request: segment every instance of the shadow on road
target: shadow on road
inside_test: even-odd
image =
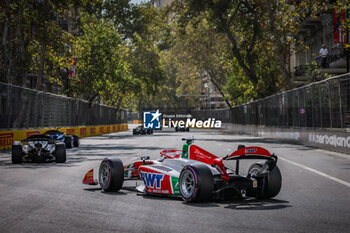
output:
[[[194,207],[208,208],[209,206],[209,208],[212,207],[220,207],[220,205],[216,203],[208,203],[210,202],[206,203],[186,203],[184,202],[183,204]]]
[[[128,192],[124,192],[127,191],[128,191],[126,186],[126,188],[123,187],[123,190],[122,190],[115,192],[107,192],[103,191],[101,187],[98,186],[98,187],[95,186],[91,188],[87,188],[83,189],[86,191],[93,192],[100,192],[101,194],[110,195],[114,196],[127,195]]]
[[[190,206],[203,208],[212,207],[220,207],[220,203],[221,204],[227,205],[226,204],[228,205],[223,208],[237,210],[267,210],[282,209],[290,207],[292,207],[291,205],[287,205],[288,201],[275,199],[263,200],[251,199],[248,199],[244,200],[236,200],[221,202],[200,203],[183,203],[186,205]]]
[[[292,207],[292,206],[287,204],[290,202],[283,200],[276,199],[260,200],[255,199],[249,200],[243,200],[233,203],[231,203],[227,206],[223,208],[238,210],[267,210],[282,209],[290,207]]]

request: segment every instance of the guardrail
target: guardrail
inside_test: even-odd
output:
[[[128,124],[119,124],[115,125],[108,125],[90,126],[68,127],[59,128],[60,131],[68,135],[75,135],[75,134],[79,136],[79,138],[99,135],[103,134],[116,132],[128,130]],[[20,141],[32,135],[36,134],[40,134],[44,133],[49,130],[55,130],[58,128],[42,128],[38,129],[33,129],[11,130],[0,130],[0,150],[7,149],[11,148],[14,141]]]

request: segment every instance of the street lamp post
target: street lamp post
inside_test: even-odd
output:
[[[349,28],[347,27],[346,37],[346,41],[347,47],[346,51],[347,67],[347,73],[349,73],[350,69],[349,58],[350,54],[349,56],[350,49],[349,38]],[[346,12],[346,19],[349,19],[349,9],[347,9]],[[348,24],[347,26],[349,26]]]

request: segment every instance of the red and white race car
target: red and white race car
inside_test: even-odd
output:
[[[194,139],[182,139],[187,142],[183,145],[183,150],[164,150],[160,152],[161,158],[157,160],[149,160],[149,157],[143,157],[139,160],[124,166],[120,159],[113,159],[105,158],[100,165],[98,175],[98,179],[94,179],[93,174],[93,169],[87,172],[83,180],[83,184],[99,184],[104,191],[119,191],[123,186],[124,180],[142,180],[143,183],[137,190],[150,195],[159,195],[178,196],[187,202],[202,201],[206,201],[210,199],[226,199],[247,197],[247,196],[266,199],[274,197],[280,192],[282,180],[280,171],[276,164],[278,157],[261,147],[246,147],[241,144],[235,152],[222,158],[220,158],[201,148],[193,144]],[[253,163],[249,168],[246,176],[239,175],[239,162],[243,159],[260,159],[265,161],[262,163]],[[236,160],[236,164],[235,169],[229,169],[222,162],[226,160]]]

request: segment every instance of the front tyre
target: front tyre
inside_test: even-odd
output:
[[[120,190],[122,187],[124,179],[124,175],[123,164],[121,160],[119,159],[110,159],[106,158],[101,162],[99,170],[99,182],[102,189],[107,192],[116,191]]]
[[[23,155],[22,146],[21,144],[14,144],[12,147],[12,162],[13,164],[17,164],[22,163],[22,159]]]
[[[213,178],[211,170],[205,165],[201,164],[196,164],[192,165],[188,165],[183,168],[180,174],[179,181],[180,192],[182,199],[186,202],[201,202],[209,200],[211,196],[214,186]]]
[[[256,191],[255,196],[260,199],[269,199],[274,197],[277,196],[281,189],[282,184],[282,180],[281,173],[278,167],[276,165],[268,174],[262,177],[256,177],[258,181],[258,187]],[[260,170],[263,166],[263,165],[258,163],[254,163],[249,167],[248,172],[248,176],[251,177],[255,177],[256,175]]]

